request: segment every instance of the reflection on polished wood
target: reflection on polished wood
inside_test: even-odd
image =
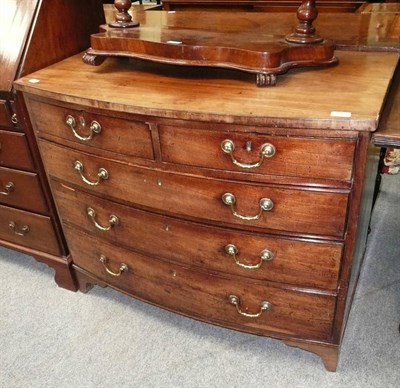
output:
[[[185,26],[172,28],[170,24],[133,21],[130,12],[131,2],[115,0],[115,5],[119,11],[116,15],[116,21],[100,27],[102,32],[91,36],[91,47],[82,58],[84,62],[91,65],[100,65],[108,56],[117,56],[138,58],[156,62],[185,66],[213,67],[234,69],[256,74],[256,86],[268,86],[276,84],[276,75],[285,73],[292,68],[326,66],[337,64],[337,59],[334,55],[334,44],[318,35],[313,24],[318,15],[314,0],[303,0],[297,12],[297,25],[291,34],[289,29],[283,36],[272,33],[268,34],[258,28],[245,31],[238,26],[236,20],[233,20],[234,29],[225,32],[225,21],[214,24],[212,29],[207,30],[202,26],[197,29],[187,22]],[[208,14],[204,13],[204,18],[208,19]]]

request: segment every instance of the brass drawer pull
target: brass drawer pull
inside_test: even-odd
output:
[[[84,167],[82,163],[79,160],[75,161],[74,166],[75,170],[80,174],[82,181],[91,186],[95,186],[99,185],[102,180],[107,180],[109,176],[108,172],[105,168],[100,168],[97,175],[98,177],[97,181],[94,182],[87,179],[83,174]]]
[[[89,128],[90,134],[87,136],[82,136],[75,130],[76,122],[75,118],[73,116],[69,115],[66,118],[65,122],[67,126],[71,129],[73,133],[76,138],[82,141],[87,141],[91,140],[94,136],[95,134],[99,134],[101,132],[102,128],[100,124],[96,121],[92,121]],[[83,118],[81,120],[81,124],[84,128],[85,122]]]
[[[234,156],[233,153],[235,149],[235,145],[233,141],[229,139],[224,139],[221,144],[221,148],[223,152],[229,154],[233,163],[234,164],[239,167],[247,169],[256,168],[261,166],[265,158],[270,158],[274,156],[276,152],[275,146],[269,143],[266,143],[261,146],[261,149],[259,161],[251,164],[243,163],[239,162]]]
[[[20,236],[24,237],[29,231],[30,230],[28,225],[26,225],[22,226],[18,231],[18,227],[14,221],[10,221],[9,224],[10,229],[17,235]]]
[[[270,250],[266,249],[262,250],[260,253],[260,260],[257,264],[251,265],[241,263],[237,256],[239,252],[238,248],[233,244],[229,244],[225,246],[225,251],[228,255],[232,256],[236,264],[241,267],[247,269],[251,269],[251,270],[260,268],[264,261],[271,261],[273,258],[273,254]]]
[[[103,266],[107,273],[111,275],[116,277],[120,276],[123,272],[127,272],[128,271],[128,267],[126,264],[122,263],[120,265],[118,272],[114,272],[107,267],[107,264],[108,260],[106,256],[102,255],[101,255],[99,260],[103,265]]]
[[[11,194],[15,189],[13,182],[8,182],[4,187],[4,191],[0,191],[0,194],[3,195],[7,196]]]
[[[96,213],[94,209],[90,207],[86,208],[87,214],[95,226],[96,228],[102,231],[109,231],[113,226],[118,225],[119,221],[119,219],[118,217],[114,215],[110,215],[109,220],[109,226],[105,227],[101,225],[96,221],[95,216],[96,218]]]
[[[260,311],[257,313],[248,313],[241,310],[240,305],[240,298],[234,295],[230,295],[229,298],[229,302],[234,305],[235,305],[236,308],[238,313],[243,316],[250,318],[255,318],[259,317],[262,313],[264,311],[269,311],[272,309],[272,305],[270,302],[266,301],[262,301],[260,304]]]
[[[268,198],[261,198],[259,203],[260,209],[259,213],[257,215],[253,216],[244,216],[238,213],[237,212],[234,207],[235,203],[236,203],[236,199],[234,195],[230,193],[224,193],[222,197],[222,200],[224,204],[231,207],[232,214],[236,217],[242,220],[250,221],[253,220],[258,220],[261,216],[263,211],[271,211],[274,206],[274,204],[272,200]]]

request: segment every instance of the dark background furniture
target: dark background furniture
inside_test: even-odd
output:
[[[99,23],[104,21],[103,7],[101,1],[97,0],[40,1],[2,0],[0,16],[0,22],[4,35],[0,37],[0,192],[0,245],[24,252],[56,269],[56,280],[59,285],[74,290],[76,287],[70,271],[70,261],[68,257],[68,251],[55,209],[36,144],[30,129],[30,122],[23,103],[16,96],[13,86],[13,80],[52,64],[87,48],[90,34],[97,31]]]

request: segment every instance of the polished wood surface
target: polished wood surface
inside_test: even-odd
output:
[[[320,13],[313,24],[320,36],[332,41],[342,50],[346,49],[356,51],[362,50],[389,51],[395,51],[400,49],[400,43],[398,38],[400,11],[399,3],[395,4],[374,4],[374,7],[362,7],[358,13]],[[278,36],[284,37],[292,32],[297,24],[296,12],[283,13],[279,12],[270,13],[254,12],[242,12],[214,11],[203,16],[201,13],[188,10],[184,12],[169,13],[166,17],[164,12],[152,10],[147,11],[144,6],[133,6],[131,13],[139,22],[151,25],[159,24],[172,30],[176,28],[201,29],[208,33],[214,29],[217,24],[220,31],[228,33],[236,28],[243,32],[254,31],[269,37]],[[115,12],[110,7],[105,7],[106,21],[113,21]]]
[[[102,32],[91,36],[91,48],[83,55],[84,63],[97,66],[110,56],[118,56],[143,59],[156,62],[187,66],[196,66],[234,69],[256,74],[256,86],[274,86],[277,81],[277,75],[285,73],[291,69],[301,67],[319,67],[337,64],[337,59],[334,55],[334,43],[323,38],[316,31],[313,24],[318,15],[315,0],[303,0],[296,13],[297,21],[293,28],[293,32],[282,36],[262,33],[258,29],[238,30],[226,32],[220,26],[227,21],[222,20],[207,31],[203,28],[196,29],[193,25],[188,24],[182,28],[176,26],[173,30],[159,23],[152,23],[145,18],[140,21],[128,12],[132,2],[115,1],[115,5],[118,10],[114,20],[100,27]]]
[[[235,124],[278,126],[297,128],[359,130],[376,131],[381,108],[380,102],[385,98],[399,55],[395,53],[374,53],[338,52],[340,66],[318,70],[297,70],[289,76],[283,74],[280,87],[268,89],[256,88],[248,80],[247,76],[240,73],[230,73],[228,78],[223,71],[206,69],[178,68],[153,64],[147,62],[110,59],[98,67],[92,67],[82,63],[80,55],[68,59],[57,65],[23,78],[16,83],[16,88],[22,91],[33,91],[37,94],[47,97],[59,98],[59,90],[63,91],[62,100],[71,103],[83,103],[101,108],[146,115],[155,115],[168,118],[187,119]],[[102,93],[95,86],[102,83]],[[134,96],[136,104],[132,105],[132,96]],[[81,93],[84,84],[85,94]],[[339,117],[343,114],[352,117]],[[369,79],[365,82],[366,73]],[[329,102],[325,99],[329,94]]]
[[[87,0],[83,2],[79,0],[58,1],[16,0],[2,0],[0,16],[1,33],[0,44],[0,92],[11,91],[12,83],[15,79],[49,65],[86,48],[89,46],[88,36],[97,29],[104,17],[102,5],[98,0]],[[25,46],[25,42],[29,39],[29,45]],[[90,13],[90,17],[86,18],[86,13]]]
[[[7,92],[11,90],[13,81],[17,78],[18,66],[21,60],[24,44],[29,34],[30,28],[37,6],[38,1],[10,0],[3,0],[1,4],[0,21],[1,28],[0,31],[0,66],[1,70],[0,75],[0,92]]]

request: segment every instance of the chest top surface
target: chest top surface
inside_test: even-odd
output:
[[[374,131],[377,127],[381,110],[399,57],[398,53],[338,52],[339,66],[315,70],[299,69],[281,77],[276,87],[256,88],[250,75],[229,70],[170,66],[132,59],[107,59],[102,65],[95,67],[84,64],[80,54],[18,80],[15,86],[21,91],[66,102],[106,109],[168,118],[255,125],[278,126],[290,128],[333,129]]]

